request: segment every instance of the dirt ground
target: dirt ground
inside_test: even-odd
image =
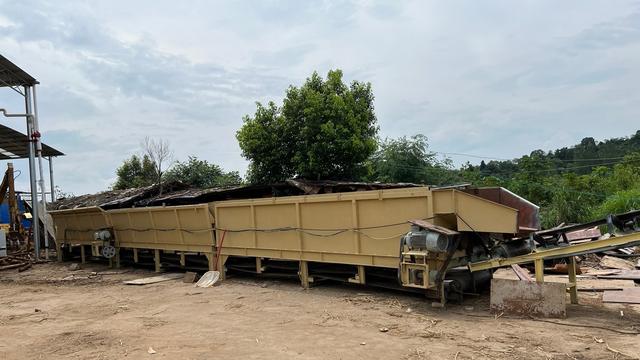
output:
[[[113,270],[97,264],[87,265],[77,271],[70,271],[67,264],[42,264],[24,273],[5,271],[0,273],[0,359],[310,359],[620,359],[640,356],[640,335],[616,333],[611,328],[632,333],[640,329],[640,314],[635,307],[600,305],[598,295],[581,293],[581,305],[568,307],[568,319],[554,320],[565,326],[526,318],[496,317],[488,312],[488,296],[469,298],[461,305],[449,305],[447,309],[433,309],[430,302],[418,296],[363,287],[340,285],[323,285],[307,290],[302,290],[296,282],[245,277],[234,277],[212,288],[203,289],[175,280],[143,286],[124,285],[121,281],[155,275],[150,271],[127,269]],[[600,327],[568,326],[574,324]]]

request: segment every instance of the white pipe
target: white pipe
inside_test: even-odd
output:
[[[44,230],[45,252],[45,259],[49,260],[49,247],[48,224],[47,217],[46,194],[46,190],[44,178],[44,173],[42,161],[42,144],[39,136],[34,138],[35,142],[38,161],[39,173],[40,177],[38,182],[40,186],[43,210],[42,219]],[[39,133],[38,113],[36,93],[36,87],[34,84],[32,88],[34,116],[34,130]]]
[[[35,154],[35,147],[31,139],[31,135],[34,131],[31,98],[31,91],[30,87],[25,86],[25,105],[27,124],[27,135],[29,139],[29,167],[30,177],[32,216],[32,228],[34,243],[35,260],[39,260],[40,252],[40,239],[38,210],[37,197],[38,195],[36,181]],[[4,116],[12,116],[7,114],[3,110]]]
[[[48,156],[49,165],[49,169],[50,185],[51,193],[50,191],[51,197],[51,201],[52,203],[56,201],[56,193],[54,183],[53,169],[52,160],[52,156]]]

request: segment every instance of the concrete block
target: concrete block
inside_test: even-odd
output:
[[[499,279],[492,279],[491,284],[490,307],[493,312],[524,315],[536,315],[546,317],[566,317],[566,284],[562,283],[540,283],[517,280]]]

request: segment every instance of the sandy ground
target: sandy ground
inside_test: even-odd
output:
[[[431,302],[414,295],[346,285],[323,285],[305,291],[295,282],[244,277],[231,278],[214,288],[201,289],[177,280],[142,286],[122,285],[123,280],[155,275],[145,270],[122,269],[116,274],[102,265],[88,265],[78,271],[69,271],[66,264],[45,264],[23,273],[8,271],[0,272],[0,359],[347,359],[624,359],[626,355],[616,354],[614,350],[636,357],[640,356],[640,335],[624,335],[605,329],[560,325],[529,319],[493,316],[488,311],[487,296],[470,298],[462,305],[451,305],[445,310],[431,308]],[[564,323],[593,325],[627,331],[640,330],[640,314],[632,307],[598,305],[598,295],[581,294],[582,305],[569,307],[569,318],[560,321]]]

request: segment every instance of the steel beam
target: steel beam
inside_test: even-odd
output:
[[[472,272],[502,267],[517,264],[536,262],[536,260],[542,260],[558,258],[563,258],[590,253],[598,252],[636,245],[640,245],[640,232],[630,234],[612,237],[608,239],[604,239],[567,246],[541,250],[528,254],[507,258],[500,258],[477,262],[468,264],[468,269]]]

